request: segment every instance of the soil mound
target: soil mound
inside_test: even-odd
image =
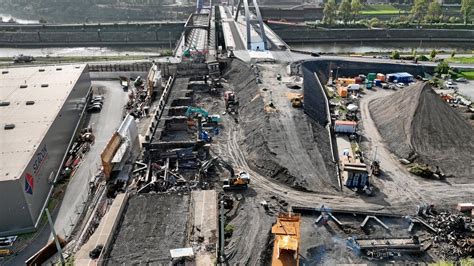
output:
[[[301,117],[291,117],[290,121],[299,121],[294,125],[295,133],[290,140],[284,126],[288,122],[284,115],[277,112],[268,113],[264,111],[264,102],[255,79],[255,74],[249,65],[239,60],[233,60],[224,76],[233,85],[239,99],[240,106],[239,111],[239,125],[243,129],[245,138],[239,141],[245,150],[248,164],[262,175],[275,179],[297,189],[311,191],[335,191],[338,187],[334,163],[331,158],[331,151],[327,132],[323,127],[311,120],[308,116],[301,112]],[[294,152],[288,149],[288,145],[296,142],[304,143],[304,149]]]
[[[388,144],[389,149],[399,157],[413,159],[417,162],[427,164],[434,168],[439,167],[447,175],[453,175],[457,182],[463,183],[472,181],[474,174],[473,164],[474,160],[474,128],[466,122],[464,118],[437,95],[429,84],[419,82],[389,96],[375,100],[370,103],[370,113],[382,136]]]

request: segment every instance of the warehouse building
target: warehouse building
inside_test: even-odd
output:
[[[35,230],[40,220],[43,209],[47,203],[68,147],[82,119],[90,90],[91,84],[87,65],[62,65],[54,66],[11,68],[1,69],[0,82],[0,120],[1,124],[0,133],[0,201],[3,205],[0,209],[0,236],[22,233]]]

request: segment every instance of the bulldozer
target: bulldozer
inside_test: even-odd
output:
[[[224,94],[224,99],[227,113],[228,112],[237,112],[238,101],[238,100],[234,92],[232,91],[226,91]]]
[[[372,175],[377,176],[381,175],[380,174],[380,161],[376,160],[374,160],[373,162],[372,160],[371,167],[370,165]]]
[[[208,173],[209,169],[214,166],[219,165],[229,171],[230,175],[226,180],[224,180],[222,188],[226,191],[233,190],[238,190],[247,189],[250,182],[250,177],[248,173],[244,171],[241,171],[236,175],[234,170],[232,166],[228,163],[218,157],[213,157],[203,163],[199,171],[199,174],[201,178],[205,177]]]

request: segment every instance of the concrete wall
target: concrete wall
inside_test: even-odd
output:
[[[269,23],[269,27],[287,43],[303,43],[326,42],[348,42],[371,41],[422,41],[449,42],[474,42],[474,30],[456,30],[418,29],[334,29],[326,30],[302,26],[275,24]]]
[[[156,45],[169,46],[170,42],[172,46],[177,42],[184,28],[184,23],[178,22],[176,23],[122,24],[92,25],[83,25],[79,24],[65,25],[49,25],[47,26],[35,25],[19,27],[17,26],[4,26],[0,25],[0,46],[8,47],[15,46],[88,46],[99,45],[103,46],[124,45]]]
[[[8,208],[0,208],[0,236],[26,232],[34,230],[40,220],[43,209],[47,203],[48,199],[53,188],[53,182],[60,169],[65,154],[79,122],[85,106],[87,102],[86,97],[89,92],[91,84],[87,67],[86,67],[71,92],[59,113],[40,144],[35,154],[26,167],[20,178],[14,181],[4,182],[0,183],[0,193],[4,199],[8,199],[8,202],[3,202]],[[27,174],[34,176],[34,185],[33,194],[25,193],[25,179]]]

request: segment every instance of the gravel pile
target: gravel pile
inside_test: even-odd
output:
[[[382,136],[386,142],[390,150],[400,157],[424,164],[428,164],[434,171],[438,166],[441,171],[448,176],[455,177],[455,181],[461,183],[470,183],[474,177],[474,128],[450,106],[439,97],[428,83],[417,82],[417,83],[389,96],[375,100],[370,103],[370,112]]]
[[[239,123],[244,132],[245,137],[240,144],[244,147],[247,154],[247,163],[261,174],[282,182],[296,189],[310,191],[336,191],[338,187],[334,164],[331,159],[331,152],[328,135],[325,129],[302,112],[298,117],[290,117],[284,112],[272,112],[268,113],[264,111],[264,101],[256,82],[254,70],[244,63],[235,59],[224,76],[233,85],[239,99]],[[303,148],[296,151],[293,147],[299,143],[304,143]],[[293,132],[287,132],[288,128]]]

